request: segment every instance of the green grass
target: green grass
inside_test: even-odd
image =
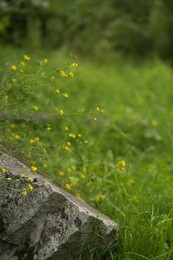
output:
[[[173,84],[172,68],[158,60],[136,65],[129,61],[117,61],[113,64],[105,64],[99,65],[93,62],[79,59],[79,67],[75,73],[75,77],[70,79],[59,78],[54,83],[46,79],[46,85],[41,85],[30,79],[24,85],[28,92],[26,98],[20,100],[18,97],[21,92],[20,86],[13,89],[9,95],[11,101],[5,109],[1,108],[1,114],[6,110],[10,110],[10,118],[0,121],[1,126],[0,131],[1,135],[0,148],[14,155],[31,165],[35,163],[42,175],[50,178],[64,188],[66,183],[70,183],[72,187],[70,191],[75,195],[79,193],[82,198],[117,222],[119,226],[119,233],[118,242],[114,250],[108,252],[107,259],[139,259],[168,260],[173,259],[173,241],[172,232],[173,210],[172,206],[173,198],[172,182],[173,178],[173,164],[172,160],[173,148],[173,114],[172,106],[173,94],[172,90]],[[60,52],[54,52],[48,56],[49,64],[44,67],[45,72],[52,71],[55,67],[59,68],[67,62],[67,56]],[[65,125],[69,127],[71,132],[76,134],[80,133],[82,137],[71,141],[74,148],[73,153],[68,153],[60,147],[70,139],[64,129]],[[5,62],[21,58],[24,53],[18,50],[12,57],[11,50],[6,48],[3,53]],[[60,98],[55,93],[55,88],[60,88],[62,92],[69,92],[69,99]],[[126,163],[125,172],[123,173],[117,169],[116,164],[123,159]],[[63,117],[56,117],[55,107],[64,107],[65,113]],[[36,71],[37,64],[33,61],[28,64],[28,73]],[[35,143],[31,144],[29,140],[39,136],[41,144]],[[39,116],[39,120],[33,121],[30,117],[33,112]],[[96,199],[97,194],[104,194],[105,198],[102,202]],[[97,106],[104,110],[104,113],[95,111]],[[38,112],[32,110],[33,105],[39,106]],[[32,60],[40,59],[31,54]],[[17,134],[21,136],[18,140],[13,137]],[[62,177],[58,173],[62,171],[66,174]],[[41,120],[43,114],[47,116],[45,120]],[[93,117],[97,117],[97,122],[93,122]],[[52,131],[47,131],[46,127],[51,127]],[[85,108],[86,112],[81,112],[81,108]],[[11,128],[11,124],[15,124],[15,128]],[[18,98],[15,104],[14,96]],[[72,186],[75,181],[78,186]],[[16,105],[20,107],[16,112]],[[47,153],[42,152],[45,147]],[[86,145],[85,140],[89,141]]]

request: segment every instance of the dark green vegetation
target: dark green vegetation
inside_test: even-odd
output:
[[[57,72],[53,72],[55,68],[60,68],[69,59],[61,52],[54,52],[48,57],[49,63],[43,66],[42,71],[54,73],[56,80],[47,79],[43,80],[35,76],[26,78],[21,85],[16,82],[13,86],[11,92],[6,92],[2,87],[1,98],[1,149],[13,154],[30,165],[35,165],[40,172],[68,190],[67,182],[70,186],[70,192],[83,198],[119,223],[120,227],[119,242],[115,251],[109,252],[107,259],[172,259],[173,255],[172,226],[173,215],[172,206],[173,193],[172,188],[173,175],[172,171],[173,165],[172,161],[173,145],[172,134],[173,128],[172,97],[172,86],[173,82],[172,69],[165,64],[159,61],[148,62],[138,67],[129,62],[116,62],[110,66],[104,65],[98,67],[81,59],[80,65],[74,72],[75,76],[71,78],[65,78],[59,77]],[[13,49],[5,49],[4,50],[4,61],[14,60],[6,68],[6,74],[9,80],[15,77],[17,72],[11,72],[9,66],[14,65],[20,66],[13,56],[22,57],[24,52],[15,53]],[[25,74],[35,73],[39,65],[33,60],[40,60],[31,56],[31,61],[26,62]],[[117,162],[125,160],[126,164],[124,173],[116,167]],[[70,153],[62,147],[70,140],[74,151]],[[55,107],[64,109],[64,115],[58,117]],[[69,138],[68,133],[79,134],[83,135],[73,139]],[[60,95],[68,92],[69,99]],[[60,94],[54,93],[57,88],[61,90]],[[33,109],[34,104],[39,107],[38,111]],[[69,126],[69,132],[64,131],[65,126]],[[5,111],[11,112],[5,118]],[[104,111],[97,111],[97,107]],[[51,132],[46,128],[51,127]],[[5,84],[4,79],[1,85]]]
[[[2,41],[6,43],[14,43],[19,46],[26,46],[32,49],[36,47],[48,48],[55,48],[66,47],[76,53],[83,53],[92,56],[93,52],[97,58],[105,61],[105,55],[107,60],[109,60],[118,53],[119,54],[132,57],[144,58],[154,56],[158,56],[166,60],[173,61],[173,51],[172,45],[173,37],[173,20],[172,16],[173,8],[173,0],[108,0],[104,1],[96,0],[76,0],[72,1],[56,0],[44,0],[40,1],[24,0],[3,0],[0,4],[0,36]]]

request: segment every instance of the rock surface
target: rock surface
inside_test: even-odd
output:
[[[60,188],[54,185],[36,173],[32,173],[28,167],[16,159],[0,151],[0,169],[6,168],[7,173],[0,173],[0,183],[1,187],[0,196],[0,260],[43,260],[47,259],[52,260],[75,260],[79,259],[84,260],[89,258],[91,250],[101,257],[94,259],[100,259],[103,254],[114,245],[116,240],[117,224],[113,221],[90,206],[81,200],[77,199]],[[28,177],[33,178],[32,186],[35,188],[24,197],[20,191],[28,187]],[[26,177],[21,178],[20,174],[24,172]],[[3,187],[2,183],[7,184]]]

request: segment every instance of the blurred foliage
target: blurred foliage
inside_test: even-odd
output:
[[[19,46],[45,48],[55,48],[66,47],[78,53],[95,55],[96,57],[111,56],[113,52],[128,56],[141,58],[150,56],[158,56],[165,60],[173,61],[173,52],[172,45],[173,39],[172,34],[173,18],[172,14],[173,10],[173,2],[170,0],[132,0],[128,1],[124,0],[107,0],[103,1],[95,0],[76,0],[72,1],[54,0],[1,0],[0,5],[0,35],[1,41]]]

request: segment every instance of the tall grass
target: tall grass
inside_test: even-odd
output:
[[[1,132],[0,148],[17,156],[31,165],[36,165],[40,173],[62,186],[78,197],[82,198],[116,221],[119,225],[119,236],[115,250],[108,252],[107,259],[163,259],[167,260],[173,258],[172,226],[173,214],[173,206],[172,202],[173,194],[172,186],[173,176],[172,171],[173,167],[172,158],[173,148],[172,141],[173,121],[172,102],[173,98],[172,89],[173,81],[172,68],[158,60],[145,63],[138,66],[129,61],[121,61],[110,64],[97,65],[79,58],[79,66],[73,78],[69,79],[59,78],[55,81],[47,81],[45,86],[42,81],[37,85],[32,78],[26,82],[29,92],[23,100],[21,114],[15,112],[15,103],[9,106],[10,117],[0,118]],[[48,56],[49,64],[44,67],[43,72],[49,73],[66,64],[67,56],[60,52],[54,52]],[[54,93],[57,88],[63,93],[67,92],[69,96],[68,100],[59,97]],[[64,106],[65,114],[59,119],[54,108]],[[63,145],[70,141],[74,152],[69,153],[63,149]],[[34,73],[38,64],[34,62],[28,65],[28,73]],[[10,63],[10,49],[4,49],[5,55],[4,59]],[[39,106],[39,111],[28,112],[33,105]],[[126,165],[123,170],[120,165],[123,160]],[[76,134],[75,138],[69,137],[69,133]],[[40,60],[30,54],[33,60]],[[19,51],[17,57],[24,55]],[[20,139],[15,139],[16,135],[20,135]],[[40,138],[36,141],[31,142],[35,138]],[[15,95],[15,85],[13,89]]]

